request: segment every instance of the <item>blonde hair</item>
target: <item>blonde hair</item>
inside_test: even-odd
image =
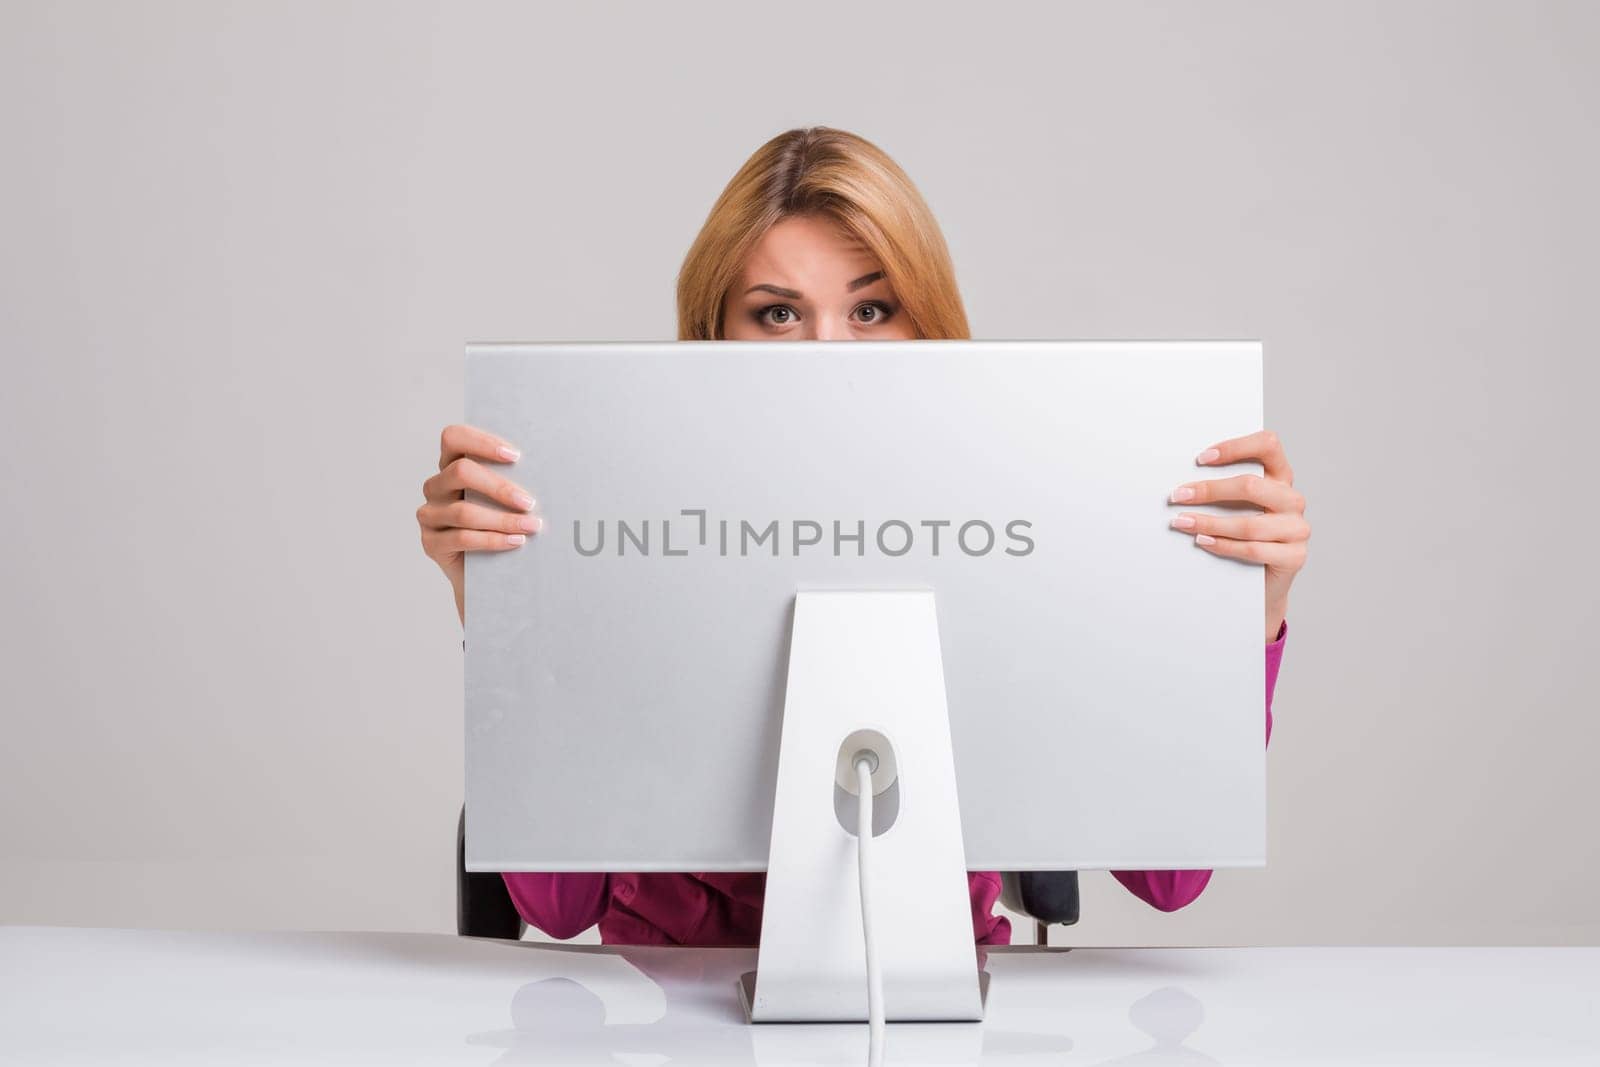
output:
[[[792,215],[828,218],[860,242],[878,260],[918,338],[967,340],[971,335],[947,246],[933,215],[906,173],[883,151],[861,137],[841,130],[821,126],[788,130],[763,145],[742,166],[719,197],[686,256],[677,280],[678,335],[680,340],[722,339],[724,304],[753,248],[774,224]]]

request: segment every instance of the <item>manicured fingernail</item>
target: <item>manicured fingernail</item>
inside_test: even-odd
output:
[[[526,515],[519,518],[518,523],[519,528],[530,533],[537,532],[541,526],[541,520],[536,516]]]
[[[1170,495],[1171,502],[1187,502],[1194,499],[1195,493],[1193,488],[1186,486],[1181,486],[1174,489]]]
[[[1216,540],[1213,536],[1204,533],[1195,535],[1195,541],[1198,545],[1207,546],[1215,544]]]
[[[1171,527],[1181,530],[1189,530],[1194,528],[1196,524],[1195,518],[1190,515],[1178,515],[1171,520]]]
[[[1216,448],[1208,448],[1197,455],[1196,461],[1201,464],[1205,464],[1213,462],[1220,457],[1220,451]]]
[[[517,507],[523,510],[530,510],[534,505],[535,501],[531,496],[524,492],[517,491],[513,495],[513,500]]]
[[[520,451],[514,447],[503,443],[498,449],[498,455],[503,459],[509,462],[514,462],[520,459],[521,455]]]
[[[517,546],[524,544],[526,540],[526,536],[522,534],[511,534],[507,536],[507,540],[510,545]]]

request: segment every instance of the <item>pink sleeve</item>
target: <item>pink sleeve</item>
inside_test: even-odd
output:
[[[553,938],[566,941],[597,923],[608,908],[610,894],[609,875],[605,873],[527,873],[503,872],[502,877],[514,904],[524,920]]]
[[[1127,889],[1142,900],[1161,911],[1171,912],[1192,903],[1207,886],[1213,871],[1205,870],[1113,871],[1113,876]],[[1265,646],[1265,742],[1270,743],[1273,722],[1272,700],[1286,639],[1287,625],[1286,619],[1281,625],[1275,640]]]
[[[990,945],[1009,945],[1012,931],[1010,919],[992,914],[1002,891],[1001,875],[997,872],[968,872],[969,884],[969,897],[974,928],[975,944],[983,946]]]

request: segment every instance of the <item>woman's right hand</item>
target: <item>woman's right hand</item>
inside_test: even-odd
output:
[[[503,551],[517,548],[542,528],[542,520],[530,513],[536,501],[525,489],[490,469],[485,463],[516,463],[521,452],[505,440],[472,426],[452,425],[442,430],[439,472],[423,482],[424,503],[416,510],[424,552],[441,567],[453,587],[458,613],[464,623],[464,587],[465,553],[471,551]],[[503,507],[466,501],[466,490],[477,491]]]

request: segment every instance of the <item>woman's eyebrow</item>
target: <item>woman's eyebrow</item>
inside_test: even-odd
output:
[[[790,299],[801,299],[803,294],[795,290],[780,287],[770,284],[763,283],[751,287],[746,291],[746,295],[759,291],[766,291]]]
[[[769,292],[790,299],[803,299],[803,294],[798,291],[766,283],[761,283],[753,286],[746,290],[745,295],[759,291]],[[847,284],[847,292],[853,292],[884,278],[884,272],[880,270],[862,276],[852,281]]]

